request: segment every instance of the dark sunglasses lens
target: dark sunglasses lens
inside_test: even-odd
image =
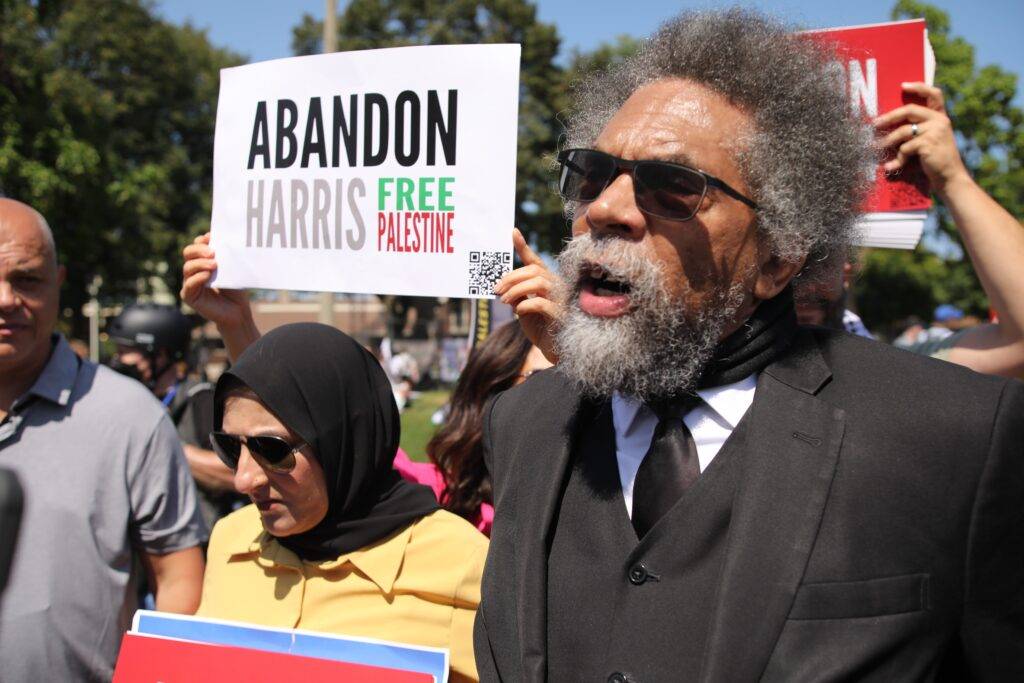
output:
[[[221,432],[212,432],[210,436],[213,449],[223,463],[228,467],[233,470],[237,469],[240,453],[241,445],[240,441],[237,437]]]
[[[282,472],[291,470],[295,463],[294,451],[295,447],[279,437],[269,436],[253,436],[247,438],[247,446],[255,458],[265,467],[272,470]]]
[[[567,199],[579,201],[591,201],[597,198],[613,177],[616,167],[614,160],[603,154],[588,150],[570,150],[563,156],[559,187],[560,194]]]
[[[666,163],[652,162],[638,163],[634,172],[635,187],[638,205],[643,211],[664,218],[676,220],[686,220],[693,217],[697,212],[706,189],[706,180],[700,173]]]

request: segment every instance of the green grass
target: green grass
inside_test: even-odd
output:
[[[435,411],[447,402],[450,395],[450,391],[429,391],[421,393],[401,415],[401,447],[409,456],[412,461],[426,462],[426,446],[436,430],[436,426],[431,423],[431,417]]]

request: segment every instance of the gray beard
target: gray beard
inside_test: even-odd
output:
[[[559,255],[558,262],[563,284],[556,295],[563,307],[564,314],[554,339],[560,371],[574,381],[580,391],[591,398],[606,398],[617,392],[647,401],[670,397],[694,390],[705,366],[712,357],[722,332],[735,315],[745,299],[744,287],[739,282],[715,293],[700,311],[686,311],[685,298],[672,298],[665,286],[663,273],[638,243],[618,238],[594,238],[587,233],[572,240]],[[618,279],[629,283],[632,308],[627,314],[614,318],[591,317],[579,308],[580,282],[591,264],[599,264]]]

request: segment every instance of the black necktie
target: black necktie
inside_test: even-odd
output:
[[[634,482],[633,497],[632,523],[639,538],[643,537],[697,479],[700,473],[698,454],[693,437],[682,418],[691,410],[701,403],[700,396],[686,395],[683,399],[671,402],[660,403],[650,406],[659,418],[650,446],[641,463]]]

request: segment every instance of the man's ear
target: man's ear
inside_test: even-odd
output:
[[[66,275],[67,273],[65,265],[59,265],[57,271],[57,285],[58,287],[62,286],[66,279]]]
[[[806,255],[795,261],[781,259],[772,254],[762,263],[754,284],[753,293],[758,300],[767,300],[773,298],[782,291],[799,272],[806,261]]]

